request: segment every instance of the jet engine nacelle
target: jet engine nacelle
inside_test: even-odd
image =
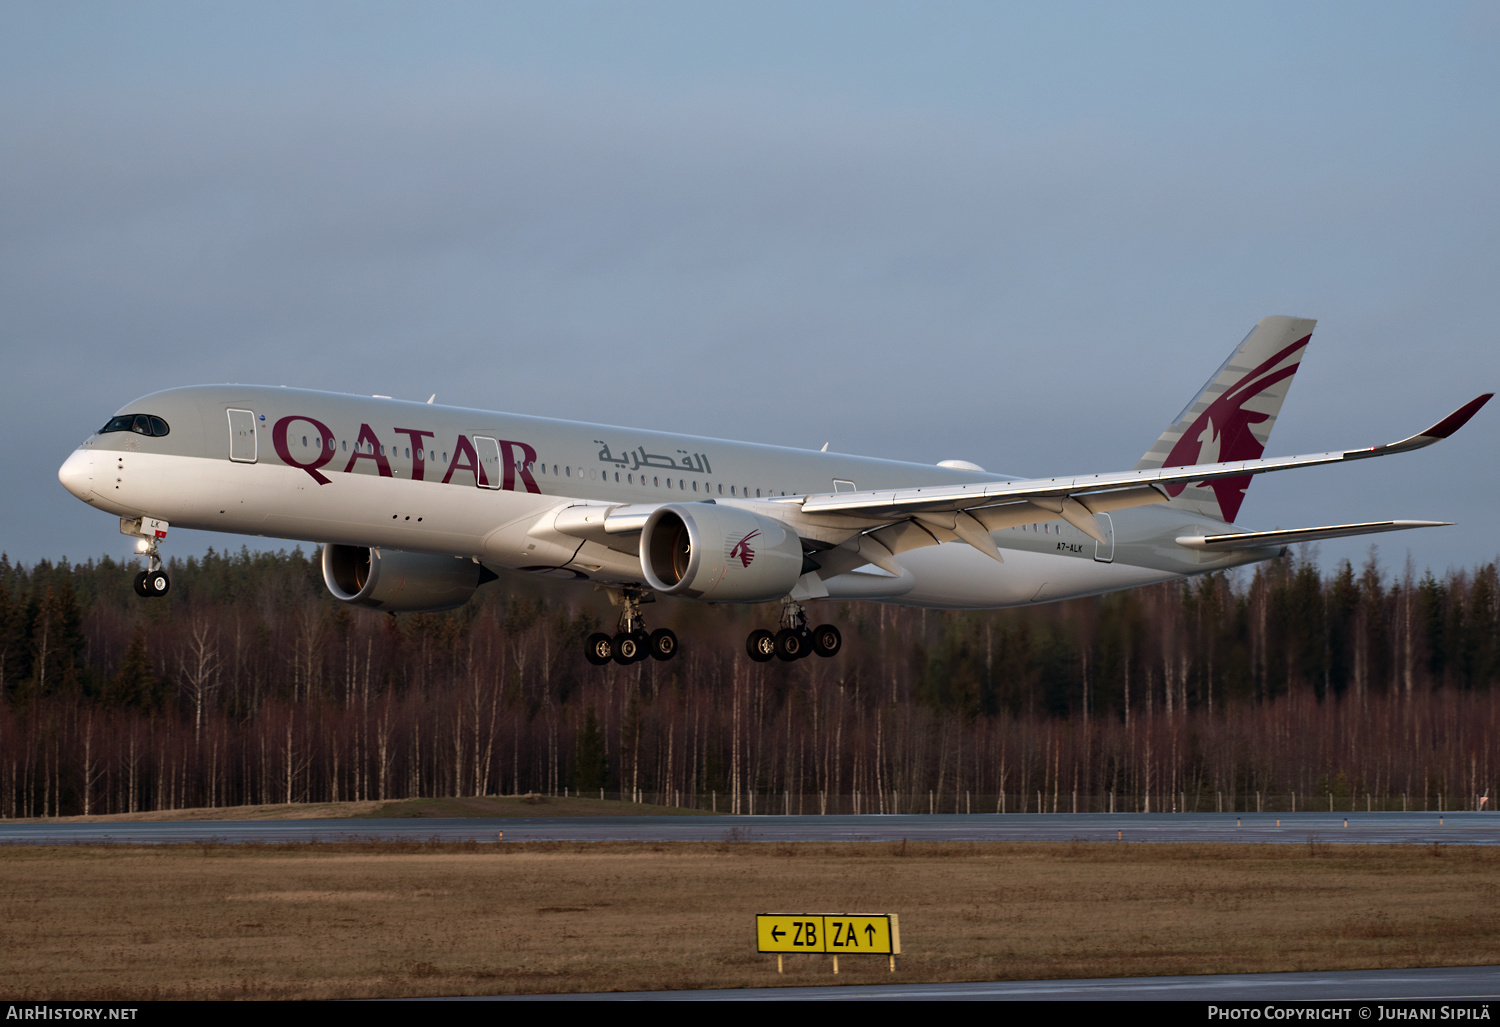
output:
[[[386,612],[435,612],[463,606],[480,584],[496,576],[471,560],[459,557],[410,553],[347,545],[324,544],[322,558],[322,569],[326,586],[335,597],[347,603],[369,606]]]
[[[737,508],[706,503],[669,504],[653,511],[642,530],[639,553],[644,576],[652,588],[665,594],[709,601],[755,602],[779,598],[789,593],[803,572],[804,557],[799,537],[779,521]]]

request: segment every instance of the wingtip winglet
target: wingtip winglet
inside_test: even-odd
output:
[[[1494,393],[1486,393],[1469,402],[1429,429],[1421,434],[1431,438],[1446,439],[1462,427],[1493,397]]]

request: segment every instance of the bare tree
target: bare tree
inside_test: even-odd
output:
[[[188,642],[178,650],[178,664],[182,686],[193,709],[195,751],[200,747],[205,708],[209,705],[220,684],[220,660],[217,633],[210,628],[205,618],[200,616],[191,621]]]

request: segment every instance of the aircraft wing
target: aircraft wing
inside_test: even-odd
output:
[[[1413,451],[1447,438],[1465,424],[1494,394],[1483,394],[1425,430],[1394,443],[1357,449],[1281,458],[1157,468],[1068,477],[859,492],[832,493],[774,500],[774,505],[792,504],[795,514],[784,517],[806,538],[817,539],[840,550],[823,558],[828,573],[865,561],[899,574],[892,557],[904,551],[944,541],[962,540],[1002,564],[1003,556],[989,533],[1002,528],[1060,518],[1100,543],[1107,539],[1094,514],[1164,502],[1188,484],[1302,467],[1318,466]],[[1341,525],[1273,538],[1273,533],[1241,533],[1182,542],[1186,546],[1208,550],[1264,546],[1427,525],[1422,522],[1384,522],[1376,526]]]
[[[1423,431],[1395,443],[1302,456],[1147,469],[1056,478],[919,487],[911,489],[829,493],[771,499],[723,501],[779,519],[821,550],[819,561],[826,577],[868,562],[898,575],[902,572],[892,557],[909,550],[947,541],[964,541],[999,562],[1005,562],[990,531],[1060,518],[1099,542],[1106,539],[1094,514],[1169,501],[1173,486],[1389,455],[1421,449],[1455,433],[1494,395],[1485,393]],[[647,519],[659,503],[608,506],[580,505],[561,510],[552,523],[557,531],[632,553]],[[1207,550],[1265,547],[1339,536],[1434,525],[1441,522],[1391,521],[1277,532],[1244,532],[1177,539],[1184,546]]]
[[[1153,490],[1222,478],[1244,476],[1295,468],[1317,466],[1413,451],[1435,443],[1457,431],[1493,396],[1485,393],[1426,430],[1394,443],[1358,449],[1289,457],[1149,469],[1033,480],[935,486],[897,490],[830,493],[802,497],[799,505],[803,514],[854,514],[889,520],[922,513],[960,511],[1019,501],[1063,501],[1062,516],[1067,519],[1067,500],[1072,499],[1093,512],[1110,509],[1109,495]],[[1141,505],[1131,501],[1120,505]]]

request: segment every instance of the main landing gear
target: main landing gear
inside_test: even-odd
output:
[[[672,660],[678,649],[677,637],[670,629],[662,628],[647,633],[639,608],[641,603],[653,601],[649,593],[637,588],[625,588],[611,594],[611,601],[622,608],[618,632],[613,636],[601,632],[590,635],[585,644],[585,655],[590,664],[601,666],[613,661],[621,665],[628,665],[650,657],[660,661]]]
[[[166,522],[148,518],[136,519],[121,518],[121,534],[138,536],[137,551],[147,556],[147,569],[137,574],[132,585],[137,595],[146,598],[165,596],[170,591],[170,579],[163,569],[158,547],[160,540],[165,538],[168,526]]]
[[[784,599],[781,616],[781,628],[774,634],[763,629],[752,630],[747,639],[746,646],[749,657],[757,662],[767,662],[774,657],[790,663],[816,652],[821,657],[831,657],[837,654],[842,645],[841,634],[834,625],[824,624],[810,630],[807,626],[807,618],[803,607],[794,601]]]

